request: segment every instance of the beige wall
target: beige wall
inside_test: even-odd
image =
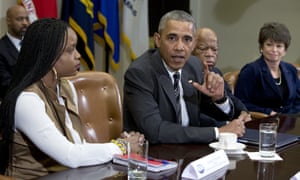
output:
[[[292,36],[292,44],[284,60],[291,62],[296,62],[300,63],[300,33],[300,26],[298,18],[300,17],[300,0],[235,0],[191,0],[191,10],[193,15],[197,21],[198,25],[202,27],[205,26],[213,28],[218,33],[220,44],[220,51],[218,65],[224,73],[229,70],[241,68],[244,64],[253,60],[258,56],[258,48],[257,37],[259,29],[265,21],[278,21],[287,25],[291,32]],[[121,48],[121,59],[120,70],[116,72],[112,71],[111,72],[117,80],[121,89],[123,85],[123,75],[130,63],[129,57],[123,46]],[[0,0],[0,35],[4,34],[6,30],[5,19],[5,13],[7,8],[11,5],[15,4],[16,0]],[[102,71],[104,70],[103,54],[103,49],[100,45],[96,44],[96,69]],[[59,8],[62,0],[58,0]]]
[[[1,0],[0,3],[0,36],[2,36],[6,31],[7,30],[5,21],[6,11],[7,8],[12,5],[15,4],[16,1],[10,0]]]
[[[300,45],[300,26],[299,22],[300,12],[300,0],[288,0],[284,1],[280,0],[201,0],[200,4],[196,5],[199,12],[197,12],[192,14],[197,14],[197,18],[200,26],[207,26],[213,28],[219,36],[220,48],[219,60],[217,65],[225,72],[232,69],[240,68],[246,63],[253,60],[259,56],[257,39],[259,30],[263,23],[271,21],[277,21],[286,24],[290,31],[292,36],[292,42],[287,54],[284,59],[289,62],[296,62],[300,63],[300,53],[299,49]],[[190,2],[194,3],[198,0],[193,0]]]

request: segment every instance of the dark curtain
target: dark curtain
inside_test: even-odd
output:
[[[190,1],[188,0],[148,0],[149,8],[149,34],[150,32],[149,36],[153,36],[153,33],[157,31],[160,18],[167,12],[173,10],[177,9],[178,10],[183,10],[189,13],[190,13]]]

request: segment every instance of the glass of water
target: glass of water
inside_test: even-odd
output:
[[[260,123],[259,132],[259,151],[261,156],[264,157],[274,157],[276,153],[276,148],[277,130],[277,123]]]
[[[147,175],[148,157],[148,150],[149,144],[147,140],[145,140],[141,145],[140,143],[140,148],[139,152],[134,152],[133,153],[132,148],[130,143],[127,144],[128,162],[128,179],[131,180],[145,180],[147,179]]]

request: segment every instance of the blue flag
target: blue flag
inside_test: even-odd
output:
[[[93,0],[84,0],[86,1],[78,0],[65,0],[64,2],[63,0],[62,13],[62,19],[69,23],[70,26],[74,29],[78,36],[77,50],[78,50],[81,55],[81,61],[83,65],[87,68],[91,70],[95,68],[94,48],[93,25],[93,21],[94,15],[93,11],[94,5],[92,1]]]
[[[114,70],[117,70],[119,66],[119,62],[120,40],[119,17],[119,1],[117,0],[94,0],[94,14],[95,16],[94,23],[95,40],[101,43],[104,43],[108,50],[110,50],[106,53],[107,59],[108,59],[111,66]]]

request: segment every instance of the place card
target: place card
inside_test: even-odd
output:
[[[212,153],[192,162],[185,168],[182,174],[182,178],[187,179],[203,179],[201,178],[210,179],[216,179],[222,177],[226,172],[229,165],[229,160],[224,150],[219,150]]]
[[[300,180],[300,171],[298,172],[294,175],[294,176],[289,179],[291,180]]]

